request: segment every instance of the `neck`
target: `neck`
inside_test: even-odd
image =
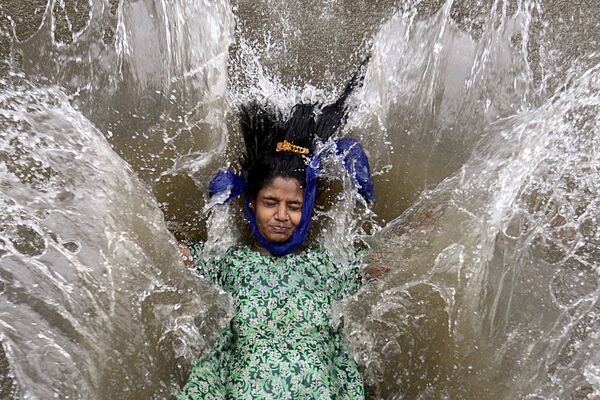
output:
[[[261,254],[267,256],[272,256],[272,254],[267,249],[263,247],[254,239],[253,242],[253,247]]]

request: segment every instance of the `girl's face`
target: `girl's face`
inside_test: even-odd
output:
[[[302,213],[303,191],[298,180],[293,178],[275,177],[271,183],[263,187],[257,194],[255,201],[250,206],[255,212],[257,228],[263,237],[271,242],[281,243],[287,241],[291,236],[300,222]]]

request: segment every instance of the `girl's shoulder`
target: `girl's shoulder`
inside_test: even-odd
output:
[[[360,261],[368,253],[368,249],[364,247],[355,247],[349,250],[340,253],[334,256],[333,252],[320,245],[315,245],[307,248],[300,253],[301,257],[318,258],[330,262],[334,262],[346,264],[353,264]]]
[[[307,247],[293,254],[294,259],[303,260],[317,261],[325,263],[331,263],[333,258],[330,252],[322,246],[314,245],[316,246]]]
[[[363,248],[351,248],[347,253],[335,254],[322,246],[315,246],[305,249],[302,253],[302,257],[309,261],[308,269],[318,270],[320,275],[326,280],[329,289],[332,294],[334,299],[340,299],[355,293],[362,284],[363,280],[362,272],[363,264],[363,257],[367,251]]]
[[[238,245],[228,248],[223,257],[224,260],[233,260],[246,261],[250,260],[259,259],[263,256],[258,252],[253,249],[247,245]]]
[[[327,275],[338,276],[340,272],[344,271],[348,269],[359,268],[362,264],[363,255],[365,253],[363,249],[353,249],[348,253],[335,254],[323,246],[316,245],[305,249],[295,255],[294,263],[310,265],[319,269],[323,274]]]
[[[219,263],[226,262],[231,259],[247,257],[250,253],[248,247],[243,245],[229,247],[223,252],[218,249],[213,249],[203,241],[193,240],[187,240],[183,242],[188,248],[195,262],[201,261],[211,263]]]

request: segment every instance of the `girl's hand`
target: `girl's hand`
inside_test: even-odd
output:
[[[389,271],[389,267],[383,265],[378,263],[373,263],[364,268],[364,273],[367,280],[370,281],[375,280],[381,277],[386,273]]]
[[[186,243],[180,242],[179,241],[178,246],[182,255],[183,260],[186,267],[193,267],[194,263],[193,261],[193,257]]]

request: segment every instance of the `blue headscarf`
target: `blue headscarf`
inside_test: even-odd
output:
[[[342,158],[344,167],[350,177],[356,191],[369,203],[373,203],[375,198],[373,184],[367,157],[359,142],[350,138],[342,138],[334,140],[334,149],[330,146],[325,146],[310,159],[306,168],[306,185],[304,191],[301,220],[289,240],[283,243],[270,242],[261,234],[257,226],[255,213],[250,207],[250,196],[246,193],[244,201],[244,207],[248,218],[252,233],[260,245],[276,256],[282,256],[290,253],[300,246],[306,239],[317,192],[317,179],[322,160],[333,153],[337,156]],[[246,192],[246,183],[244,179],[230,170],[223,169],[218,171],[209,182],[209,194],[211,198],[217,197],[215,204],[224,204],[241,194]]]

